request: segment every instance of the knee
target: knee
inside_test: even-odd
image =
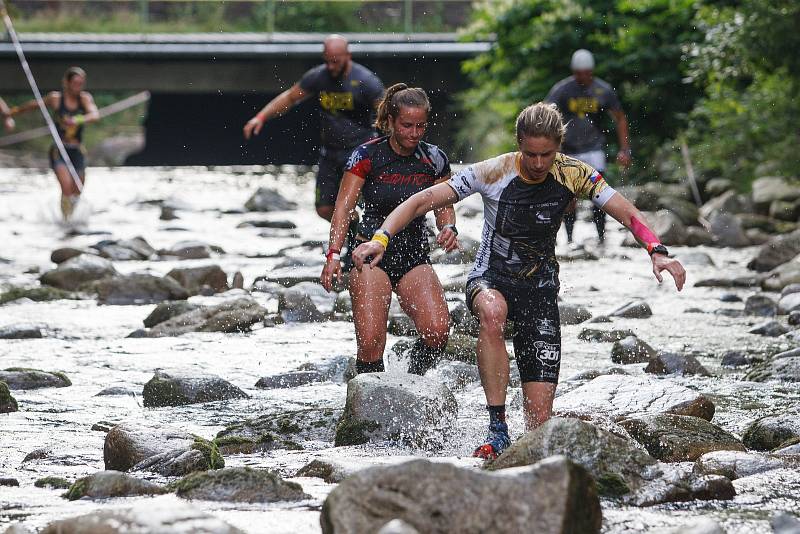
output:
[[[442,321],[438,321],[420,330],[420,334],[425,344],[429,347],[438,349],[446,347],[449,335],[449,321],[446,320]]]
[[[478,314],[481,330],[502,335],[503,329],[506,321],[507,313],[507,307],[499,303],[495,303],[482,306]]]

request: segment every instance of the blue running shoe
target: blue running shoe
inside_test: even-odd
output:
[[[489,460],[497,458],[501,453],[511,445],[507,424],[504,422],[498,422],[490,425],[485,443],[476,448],[472,456],[484,459]]]

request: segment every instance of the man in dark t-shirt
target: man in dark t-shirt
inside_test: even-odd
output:
[[[325,39],[323,53],[324,64],[310,69],[298,82],[271,101],[244,126],[244,135],[246,139],[258,134],[267,120],[281,115],[305,98],[314,97],[319,100],[321,116],[321,145],[317,178],[315,206],[318,214],[326,220],[331,220],[345,163],[354,149],[376,135],[372,126],[373,112],[384,91],[383,84],[373,72],[352,60],[347,40],[339,35],[331,35]]]
[[[592,75],[595,64],[593,56],[588,50],[580,49],[573,54],[571,64],[573,75],[560,81],[552,87],[545,101],[556,104],[561,112],[567,125],[566,136],[562,146],[562,152],[589,165],[601,173],[606,171],[605,137],[602,127],[603,114],[608,113],[615,122],[619,147],[619,151],[616,158],[618,163],[626,169],[631,163],[631,155],[627,120],[616,93],[608,83]],[[593,215],[600,241],[604,241],[605,212],[595,207]],[[574,208],[565,214],[564,219],[569,242],[571,242],[575,217]]]

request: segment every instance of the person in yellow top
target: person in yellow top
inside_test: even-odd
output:
[[[83,125],[97,121],[101,117],[91,94],[83,89],[86,82],[86,72],[78,67],[69,67],[62,78],[62,91],[53,91],[47,94],[44,99],[45,105],[53,112],[57,130],[68,156],[79,176],[81,184],[85,184],[85,150],[82,145]],[[69,219],[79,198],[81,191],[71,175],[65,162],[55,145],[50,148],[49,156],[51,167],[55,173],[62,191],[61,208],[64,219]],[[39,108],[35,99],[10,109],[10,115],[28,112]]]
[[[561,361],[560,318],[557,304],[559,266],[555,254],[556,236],[567,208],[577,197],[587,198],[630,230],[650,256],[654,275],[660,283],[665,270],[671,274],[678,290],[682,289],[686,274],[682,264],[668,256],[667,250],[648,227],[642,214],[624,197],[606,184],[601,174],[588,165],[559,151],[566,132],[563,119],[555,105],[539,102],[523,110],[517,118],[516,128],[519,151],[506,154],[469,166],[445,182],[415,194],[392,211],[370,241],[359,246],[352,256],[357,269],[371,268],[378,265],[387,249],[392,247],[392,238],[414,219],[432,210],[445,207],[478,192],[483,198],[485,219],[480,248],[466,284],[466,304],[481,323],[477,346],[478,364],[490,419],[488,436],[473,454],[483,458],[494,458],[511,445],[505,415],[505,403],[509,377],[509,361],[502,330],[508,318],[515,322],[514,351],[522,382],[526,425],[530,431],[550,418]]]

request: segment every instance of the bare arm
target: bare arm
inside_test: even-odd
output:
[[[2,117],[2,122],[4,127],[6,131],[12,131],[15,126],[15,122],[11,115],[11,111],[5,101],[0,97],[0,117]]]
[[[390,236],[394,236],[416,218],[424,215],[429,211],[451,205],[459,199],[456,193],[447,183],[441,183],[415,194],[395,208],[386,219],[381,227],[388,232]],[[384,246],[377,241],[370,241],[360,245],[353,254],[353,260],[356,267],[361,269],[367,257],[372,256],[373,258],[369,264],[372,268],[378,264],[385,251]]]
[[[349,172],[345,172],[340,186],[331,222],[329,242],[329,253],[321,277],[321,283],[329,292],[333,284],[333,278],[341,277],[341,263],[333,254],[338,254],[344,244],[349,224],[355,209],[356,203],[365,181],[361,177]]]
[[[296,104],[303,100],[307,95],[305,91],[296,83],[290,88],[280,94],[268,103],[252,118],[248,121],[244,127],[244,137],[249,140],[252,135],[258,135],[266,121],[279,116],[283,114]]]
[[[648,226],[641,212],[619,193],[617,192],[607,202],[602,209],[626,227],[640,244],[649,252],[655,246],[660,244],[660,240]],[[686,272],[680,262],[665,255],[657,253],[652,253],[651,258],[654,274],[659,282],[663,281],[660,271],[667,270],[674,279],[677,289],[680,291],[684,285],[686,277]]]
[[[436,221],[437,228],[440,232],[437,237],[437,243],[449,252],[458,248],[457,233],[454,231],[456,219],[455,211],[452,204],[444,207],[434,209],[434,213]],[[439,183],[447,182],[450,177],[450,173],[436,182]]]
[[[14,116],[19,114],[23,114],[38,109],[38,102],[34,99],[26,102],[20,105],[10,108],[9,113],[10,116]],[[43,100],[46,106],[51,109],[54,109],[60,97],[60,93],[53,91],[46,95]]]
[[[87,92],[82,92],[80,96],[82,105],[85,111],[83,115],[83,123],[90,123],[98,121],[100,117],[99,111],[91,94]]]
[[[627,119],[624,111],[619,110],[609,112],[616,125],[616,130],[618,139],[618,143],[620,148],[617,157],[617,161],[624,167],[628,167],[631,163],[631,155],[629,135],[629,128]]]

